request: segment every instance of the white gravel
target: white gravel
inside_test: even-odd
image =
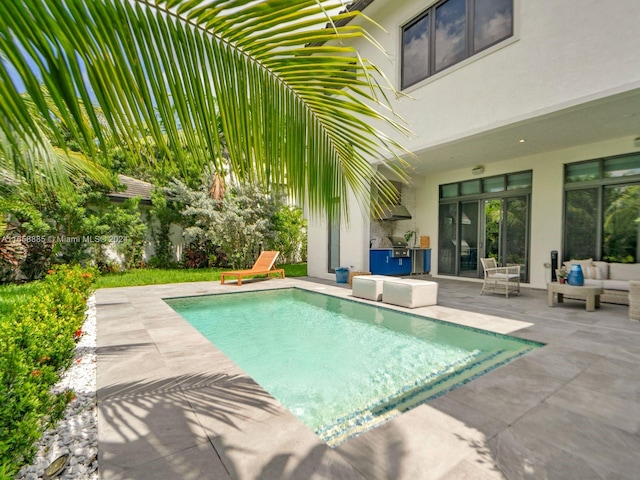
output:
[[[75,397],[66,408],[64,416],[53,429],[46,431],[38,444],[39,450],[32,464],[23,467],[15,478],[19,480],[37,480],[42,478],[45,470],[53,460],[64,454],[69,454],[70,458],[65,469],[56,477],[61,480],[68,479],[98,480],[96,382],[96,319],[95,296],[91,296],[87,303],[86,318],[82,328],[83,333],[77,344],[72,366],[63,374],[61,380],[52,388],[56,393],[70,389],[75,393]]]

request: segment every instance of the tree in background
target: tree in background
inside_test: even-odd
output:
[[[278,250],[282,253],[281,262],[306,260],[306,223],[299,208],[289,206],[282,198],[265,193],[257,187],[232,184],[227,186],[221,199],[216,199],[212,193],[211,182],[205,180],[201,189],[197,190],[191,189],[179,180],[175,180],[166,189],[169,197],[184,219],[183,225],[187,242],[194,251],[187,248],[185,255],[186,266],[210,266],[215,264],[236,269],[250,267],[254,262],[260,248]],[[199,258],[204,253],[208,258]]]

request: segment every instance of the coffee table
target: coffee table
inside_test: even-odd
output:
[[[565,294],[571,295],[586,296],[586,311],[591,312],[600,307],[600,295],[604,293],[604,289],[600,287],[584,286],[573,286],[566,283],[562,284],[557,282],[548,283],[548,306],[553,307],[554,293],[557,295],[557,303],[563,303]]]

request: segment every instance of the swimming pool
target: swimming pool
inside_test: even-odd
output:
[[[473,329],[389,309],[295,288],[164,300],[273,396],[331,446],[335,446],[418,405],[436,397],[536,348],[541,344],[494,333]]]

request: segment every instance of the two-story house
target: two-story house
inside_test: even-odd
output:
[[[477,279],[483,276],[479,258],[493,256],[501,263],[520,263],[523,282],[542,289],[550,278],[551,252],[558,251],[560,259],[590,258],[638,263],[640,224],[640,120],[640,3],[627,0],[566,0],[559,2],[512,0],[375,0],[353,2],[363,13],[383,27],[384,31],[363,21],[365,27],[385,49],[384,53],[364,41],[355,45],[362,55],[378,66],[404,96],[392,100],[392,106],[405,120],[415,136],[397,139],[415,154],[410,183],[402,186],[401,202],[409,211],[411,219],[377,221],[352,200],[350,222],[331,225],[319,220],[309,222],[309,275],[331,279],[337,266],[369,270],[370,248],[384,247],[388,235],[401,236],[409,230],[430,238],[432,275]]]

